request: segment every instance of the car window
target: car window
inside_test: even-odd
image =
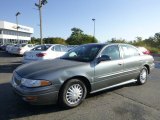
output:
[[[66,46],[61,45],[60,48],[61,46],[61,51],[63,52],[67,52],[68,50]]]
[[[32,49],[34,51],[45,51],[52,45],[42,45],[38,46]]]
[[[25,47],[27,45],[25,44],[21,44],[21,47]]]
[[[112,45],[107,47],[102,51],[101,56],[103,55],[107,55],[107,56],[111,57],[111,60],[116,60],[120,59],[120,55],[119,48],[117,45]]]
[[[139,56],[140,55],[138,50],[135,48],[131,46],[127,45],[121,45],[123,52],[123,57],[126,58],[132,57],[135,56]]]
[[[28,45],[28,47],[33,47],[33,45]]]
[[[56,45],[55,47],[54,45],[54,50],[57,51],[61,51],[60,45]]]

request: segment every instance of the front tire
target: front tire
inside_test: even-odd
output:
[[[142,85],[146,83],[147,82],[148,74],[148,69],[144,66],[140,72],[140,73],[137,79],[137,84]]]
[[[66,83],[65,84],[62,88],[60,92],[59,101],[60,105],[64,106],[62,107],[72,108],[76,107],[81,104],[84,99],[85,99],[87,92],[87,90],[85,84],[81,81],[77,79],[72,79],[70,80]]]

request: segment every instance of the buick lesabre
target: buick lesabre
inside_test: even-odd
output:
[[[154,67],[154,61],[153,57],[149,55],[145,55],[139,51],[136,47],[126,44],[120,44],[89,44],[81,45],[71,50],[63,56],[59,58],[26,64],[19,67],[13,72],[13,76],[11,82],[11,84],[15,92],[23,98],[23,100],[33,104],[39,105],[59,103],[61,106],[72,108],[80,105],[85,98],[87,94],[91,94],[99,91],[134,82],[141,85],[147,82],[147,77],[148,75]]]

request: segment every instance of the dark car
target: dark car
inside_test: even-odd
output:
[[[71,50],[60,58],[55,59],[51,60],[47,60],[39,62],[35,62],[23,65],[17,68],[13,73],[12,81],[11,83],[15,92],[19,95],[26,101],[32,104],[36,104],[40,105],[45,104],[51,104],[59,102],[63,106],[72,108],[78,106],[85,98],[87,94],[93,93],[110,88],[130,83],[135,82],[139,84],[143,84],[146,83],[148,75],[154,67],[153,57],[149,55],[145,55],[140,52],[136,47],[126,44],[84,44],[86,45],[81,45]]]

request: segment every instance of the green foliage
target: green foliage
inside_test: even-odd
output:
[[[125,39],[119,39],[113,38],[109,41],[107,42],[109,43],[127,43]]]
[[[136,39],[132,41],[127,41],[123,39],[117,39],[113,38],[109,41],[107,42],[114,43],[126,43],[131,44],[135,46],[142,46],[146,48],[152,52],[150,53],[160,53],[160,33],[155,33],[154,37],[150,37],[147,39],[143,40],[142,37],[136,37]]]
[[[145,48],[146,48],[152,53],[156,53],[160,54],[160,52],[159,48],[149,47],[151,46],[145,46]]]
[[[38,38],[33,37],[32,36],[31,41],[28,42],[28,44],[40,44],[40,39]]]
[[[44,38],[44,43],[47,44],[66,44],[64,39],[63,38],[55,37],[57,38],[50,37],[52,38]]]
[[[77,45],[91,43],[96,43],[98,42],[97,39],[90,35],[84,34],[82,30],[78,28],[72,28],[71,30],[72,32],[70,36],[67,40],[62,39],[64,38],[56,37],[44,38],[43,41],[44,44],[62,44]],[[126,43],[131,44],[135,46],[142,46],[146,48],[152,52],[153,53],[160,53],[160,33],[154,33],[156,34],[152,37],[147,38],[149,39],[144,39],[143,41],[142,37],[136,37],[136,39],[132,41],[128,41],[124,39],[119,39],[113,38],[110,40],[106,42],[113,43]],[[27,42],[29,43],[34,44],[40,44],[40,39],[38,38],[33,37],[32,36],[31,41]]]
[[[70,36],[66,41],[67,44],[72,45],[77,45],[91,43],[97,43],[98,42],[97,39],[92,36],[85,34],[84,34],[82,30],[78,28],[72,28],[71,30],[72,32]]]

